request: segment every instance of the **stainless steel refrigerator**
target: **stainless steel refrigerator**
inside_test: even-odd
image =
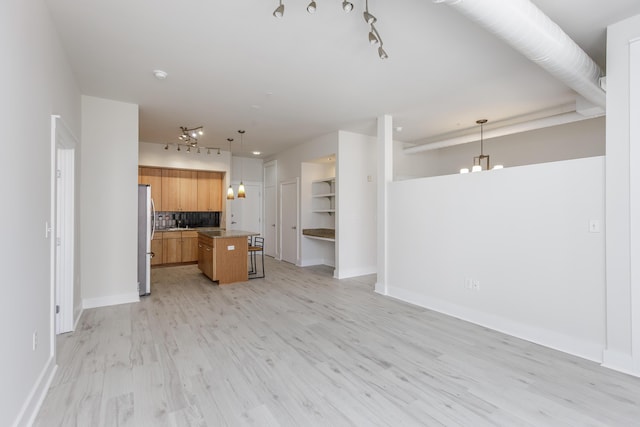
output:
[[[155,229],[155,219],[154,204],[151,195],[151,185],[139,184],[138,189],[138,283],[139,295],[142,296],[150,294],[150,269],[151,259],[154,255],[151,249],[151,243]]]

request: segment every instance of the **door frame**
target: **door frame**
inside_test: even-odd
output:
[[[267,208],[271,202],[274,211],[273,226],[276,228],[273,231],[273,241],[272,245],[273,253],[268,253],[272,250],[265,245],[265,255],[273,256],[274,258],[279,259],[279,234],[278,199],[277,165],[277,160],[272,160],[263,164],[263,236],[265,236],[265,244],[267,244],[267,231],[271,225],[267,223]],[[267,189],[273,188],[273,200],[267,200]],[[273,169],[273,179],[272,181],[268,179],[269,175],[268,170]]]
[[[299,265],[300,259],[300,202],[299,204],[300,196],[300,178],[296,177],[295,179],[289,180],[281,181],[279,186],[280,190],[280,208],[279,225],[280,233],[279,237],[280,242],[279,249],[279,257],[278,259],[282,261],[283,245],[283,225],[282,221],[283,215],[283,187],[286,185],[290,185],[295,184],[296,208],[296,246],[295,250],[296,256],[296,260],[295,265]]]
[[[72,331],[74,327],[74,294],[75,272],[75,166],[75,160],[77,140],[59,115],[52,115],[51,124],[51,240],[51,286],[52,348],[55,348],[55,335]]]

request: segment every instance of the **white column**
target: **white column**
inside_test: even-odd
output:
[[[377,281],[375,285],[375,292],[385,295],[387,294],[388,280],[388,270],[387,265],[388,255],[387,251],[388,221],[388,205],[387,201],[388,197],[389,183],[393,182],[393,139],[392,118],[389,114],[378,117],[377,138],[377,174],[378,178],[377,199]]]
[[[640,235],[639,230],[640,198],[638,181],[640,177],[640,131],[637,124],[637,116],[640,109],[640,46],[640,14],[608,27],[607,62],[607,72],[606,193],[606,345],[603,357],[603,366],[640,376]]]

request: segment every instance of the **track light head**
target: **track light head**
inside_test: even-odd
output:
[[[378,49],[378,52],[380,59],[386,59],[388,58],[388,54],[386,53],[381,45]]]
[[[344,12],[348,13],[352,11],[354,6],[352,6],[354,5],[346,0],[343,0],[342,5]]]
[[[166,144],[164,148],[166,150],[168,150],[169,146],[169,144]]]
[[[317,5],[315,1],[316,0],[312,0],[307,7],[307,9],[308,13],[312,14],[315,13],[316,9],[317,9]]]
[[[380,43],[380,42],[377,36],[373,30],[369,32],[369,40],[370,44],[375,45]]]
[[[284,10],[285,8],[281,1],[280,4],[274,11],[273,14],[274,17],[278,18],[282,18],[284,14]]]
[[[377,21],[376,17],[371,14],[367,11],[366,10],[363,14],[364,19],[367,24],[372,24],[376,22]]]

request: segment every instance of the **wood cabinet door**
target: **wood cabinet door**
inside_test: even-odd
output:
[[[162,169],[161,190],[162,203],[163,211],[179,211],[180,199],[180,170]]]
[[[179,211],[197,211],[197,172],[189,170],[179,170]]]
[[[163,264],[163,243],[162,239],[155,239],[151,241],[151,250],[154,255],[151,259],[151,265],[159,265]]]
[[[162,204],[162,168],[139,167],[139,184],[147,184],[151,186],[151,198],[153,199],[156,211],[160,211],[164,210]]]
[[[198,237],[197,232],[182,232],[182,262],[191,262],[198,261],[199,254],[198,247]]]
[[[197,172],[197,192],[198,200],[197,211],[222,211],[222,173],[218,172],[202,171]]]
[[[163,240],[163,263],[167,264],[172,263],[178,263],[182,262],[182,240],[180,232],[165,232]]]

